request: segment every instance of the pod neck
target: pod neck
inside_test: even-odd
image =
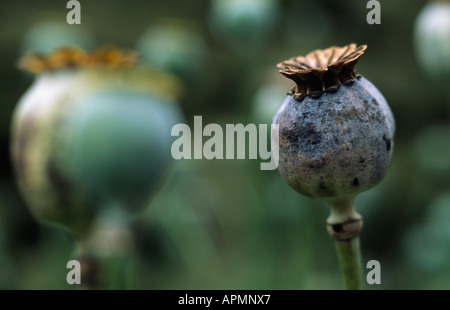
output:
[[[340,240],[349,240],[359,235],[360,232],[363,226],[363,221],[361,215],[356,212],[354,206],[354,196],[349,196],[351,197],[346,197],[329,200],[331,211],[330,215],[327,220],[327,230],[330,235],[333,239]]]

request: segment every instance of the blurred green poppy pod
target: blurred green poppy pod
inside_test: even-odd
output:
[[[355,71],[354,67],[367,47],[351,44],[343,47],[333,47],[323,50],[316,50],[305,56],[294,57],[279,64],[280,73],[293,80],[297,84],[288,94],[284,102],[274,117],[273,124],[279,124],[279,171],[287,183],[294,189],[304,195],[329,201],[332,206],[332,213],[328,221],[329,232],[335,239],[349,239],[358,234],[362,226],[362,219],[353,209],[353,200],[357,194],[371,188],[380,182],[386,173],[391,161],[394,143],[393,139],[395,127],[394,117],[385,99],[373,84]]]
[[[82,25],[78,25],[74,27],[61,20],[60,12],[54,15],[40,17],[43,19],[30,25],[30,26],[27,30],[21,43],[21,49],[22,53],[28,52],[51,53],[56,48],[63,46],[76,46],[76,47],[88,50],[95,46],[95,40],[89,29]]]
[[[212,32],[221,40],[223,40],[231,45],[240,52],[245,52],[249,49],[252,51],[257,51],[274,29],[279,16],[280,11],[279,2],[276,0],[212,0],[209,15],[209,22]]]
[[[256,123],[261,124],[266,124],[271,125],[273,117],[281,105],[282,101],[285,96],[283,93],[287,86],[286,87],[287,80],[275,72],[272,71],[268,72],[265,77],[265,81],[261,84],[255,93],[253,97],[252,106],[252,117]]]
[[[134,53],[111,48],[88,53],[68,47],[49,55],[30,54],[22,60],[22,67],[38,75],[34,83],[21,99],[15,112],[12,133],[12,157],[19,187],[29,207],[39,219],[52,221],[66,226],[78,235],[83,236],[87,234],[92,222],[99,213],[112,206],[120,208],[126,213],[135,213],[146,206],[160,183],[171,157],[170,151],[171,127],[181,121],[181,111],[175,103],[179,86],[173,77],[147,68],[135,66],[137,58]]]
[[[200,71],[207,55],[207,47],[205,41],[192,24],[184,21],[174,20],[169,20],[150,26],[140,35],[136,45],[136,49],[142,56],[142,61],[165,71],[187,78]]]
[[[441,0],[427,3],[417,17],[414,30],[414,38],[416,57],[423,71],[430,77],[446,86],[450,83],[450,0]]]

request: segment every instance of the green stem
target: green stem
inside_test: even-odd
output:
[[[112,257],[108,258],[103,261],[103,266],[106,267],[105,274],[104,278],[108,278],[108,283],[105,283],[104,288],[112,290],[125,290],[133,288],[133,275],[132,260],[130,255],[124,255],[117,257]]]
[[[128,216],[119,205],[113,203],[106,206],[99,215],[88,238],[82,242],[82,246],[79,252],[79,257],[82,273],[82,277],[81,281],[84,289],[107,289],[118,290],[131,289],[133,281],[133,269],[134,247],[132,235],[128,225]]]
[[[131,255],[123,255],[104,257],[106,256],[99,256],[91,252],[87,252],[77,257],[77,259],[80,263],[81,267],[81,288],[89,290],[105,289],[116,290],[124,290],[132,288],[133,276],[132,262]]]
[[[362,264],[361,260],[359,235],[363,225],[362,217],[354,210],[354,196],[342,197],[329,200],[331,211],[330,215],[327,220],[327,229],[331,237],[335,240],[335,244],[338,256],[345,289],[350,290],[356,290],[363,289]]]
[[[360,246],[359,235],[349,240],[336,240],[335,245],[337,252],[340,265],[341,273],[343,279],[344,289],[349,290],[359,290],[363,289],[363,281],[362,264],[360,250]]]

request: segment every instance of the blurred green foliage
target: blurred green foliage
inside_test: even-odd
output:
[[[367,289],[450,289],[450,202],[449,198],[450,182],[450,89],[436,85],[424,75],[416,63],[412,41],[414,20],[427,1],[381,1],[381,25],[366,24],[366,2],[357,0],[335,1],[290,0],[270,1],[277,8],[260,12],[261,16],[244,17],[228,30],[218,31],[226,17],[218,1],[199,0],[139,1],[81,1],[82,26],[72,25],[66,35],[60,33],[64,27],[44,27],[42,23],[65,23],[66,13],[65,2],[44,0],[39,2],[5,1],[0,2],[0,149],[0,289],[73,289],[66,281],[66,264],[74,250],[74,242],[65,231],[38,223],[32,218],[15,187],[9,156],[11,115],[18,100],[33,80],[17,69],[17,60],[26,50],[70,43],[87,48],[110,44],[142,50],[144,60],[179,74],[185,83],[185,92],[181,102],[187,123],[192,124],[194,115],[202,115],[204,123],[233,123],[270,122],[270,116],[282,102],[285,92],[294,85],[277,74],[276,63],[291,57],[307,53],[313,49],[351,43],[368,44],[368,49],[356,68],[377,87],[389,102],[397,121],[394,156],[388,175],[379,186],[357,197],[356,205],[365,222],[361,236],[363,263],[376,258],[381,264],[382,284]],[[259,171],[259,160],[182,160],[175,163],[162,188],[146,211],[133,224],[137,252],[134,257],[135,287],[147,289],[338,289],[342,288],[337,260],[332,241],[326,233],[325,222],[329,210],[325,203],[299,195],[287,186],[276,171]],[[169,50],[167,59],[158,58],[166,46]],[[161,19],[169,29],[162,29]]]

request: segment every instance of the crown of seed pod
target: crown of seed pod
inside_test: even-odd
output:
[[[297,191],[307,196],[326,199],[337,208],[332,208],[332,215],[328,220],[329,234],[338,239],[348,239],[358,234],[362,226],[362,219],[354,210],[349,214],[341,211],[349,200],[353,207],[353,199],[358,193],[369,189],[381,181],[389,167],[393,149],[393,140],[395,125],[392,113],[385,99],[372,83],[356,72],[355,65],[366,49],[366,45],[351,44],[343,47],[331,47],[324,50],[316,50],[303,57],[296,57],[278,64],[281,73],[294,81],[296,85],[288,94],[284,102],[274,117],[273,122],[279,125],[279,171],[288,184]]]
[[[12,157],[18,184],[27,204],[38,219],[56,222],[66,226],[79,236],[85,236],[88,232],[92,222],[101,210],[111,205],[118,206],[127,212],[134,212],[146,206],[161,178],[170,159],[170,132],[173,124],[178,123],[181,117],[180,109],[175,103],[179,86],[172,76],[146,68],[136,66],[137,57],[135,53],[113,48],[105,48],[89,53],[73,48],[62,48],[49,55],[31,54],[22,59],[20,67],[37,75],[35,82],[20,100],[14,115],[12,135]]]

